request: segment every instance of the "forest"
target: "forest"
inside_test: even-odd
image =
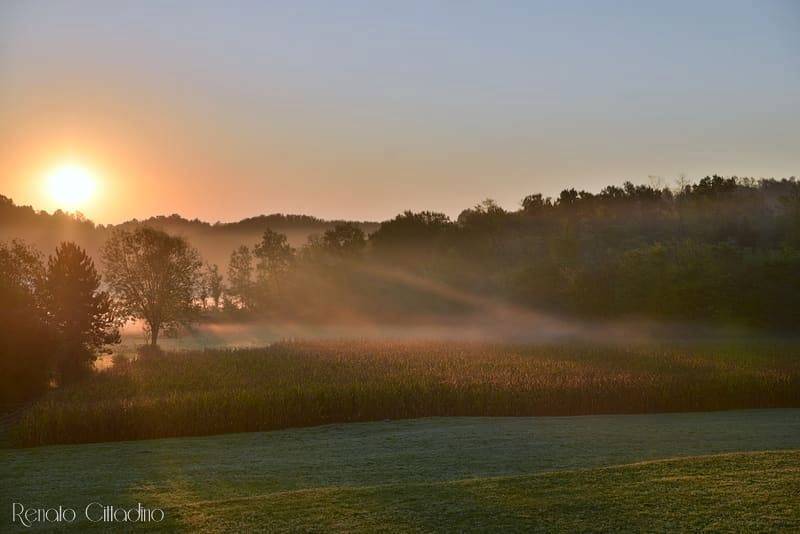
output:
[[[227,298],[233,309],[255,315],[303,317],[310,320],[345,314],[403,320],[411,317],[479,313],[489,305],[502,305],[584,319],[635,318],[793,332],[799,323],[800,275],[800,183],[793,179],[758,180],[711,176],[675,190],[628,183],[604,188],[597,194],[567,188],[555,199],[536,194],[525,197],[517,211],[506,211],[490,199],[463,211],[454,221],[442,213],[406,212],[384,222],[369,236],[353,224],[338,224],[295,250],[282,235],[268,229],[257,243],[234,250],[228,269]]]

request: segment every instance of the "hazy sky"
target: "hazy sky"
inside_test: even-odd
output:
[[[53,209],[40,184],[48,170],[66,160],[79,161],[102,178],[98,196],[82,210],[100,223],[172,212],[212,220],[232,220],[259,213],[306,213],[324,217],[386,219],[405,209],[432,209],[453,215],[489,196],[511,209],[529,192],[555,194],[567,185],[595,190],[609,183],[646,182],[651,174],[672,182],[681,172],[693,178],[712,173],[764,176],[800,175],[800,1],[583,2],[441,1],[288,2],[186,1],[4,1],[0,2],[0,192],[22,203]]]

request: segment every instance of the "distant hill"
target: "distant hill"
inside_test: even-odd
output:
[[[218,264],[222,269],[226,269],[230,252],[241,244],[254,245],[267,228],[285,234],[293,246],[299,247],[305,243],[310,235],[320,234],[340,223],[349,221],[325,220],[306,215],[278,214],[260,215],[228,223],[211,223],[195,219],[189,220],[177,214],[151,217],[144,220],[131,220],[115,225],[98,225],[79,214],[75,215],[58,211],[51,213],[36,210],[30,206],[18,206],[10,198],[0,195],[0,240],[23,239],[46,254],[51,252],[59,242],[67,240],[76,242],[92,255],[97,256],[98,252],[112,230],[116,228],[130,228],[145,225],[161,229],[169,233],[186,237],[201,253],[205,261]],[[373,233],[380,224],[375,222],[353,221],[367,233]]]

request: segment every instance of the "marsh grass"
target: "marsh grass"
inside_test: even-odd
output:
[[[638,345],[629,347],[571,344],[538,346],[438,342],[312,341],[276,343],[266,348],[167,353],[116,366],[70,388],[54,392],[30,408],[12,430],[12,442],[20,446],[126,440],[255,431],[343,422],[438,416],[516,416],[670,412],[758,408],[800,407],[800,345],[787,343]]]

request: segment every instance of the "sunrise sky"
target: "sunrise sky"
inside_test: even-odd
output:
[[[595,190],[609,183],[646,182],[651,174],[671,183],[682,173],[694,178],[713,173],[764,176],[800,176],[800,3],[795,1],[587,2],[486,1],[242,2],[0,1],[0,194],[51,211],[72,195],[53,195],[59,177],[91,173],[93,183],[80,210],[100,223],[173,212],[214,221],[274,212],[313,214],[320,217],[383,220],[405,209],[446,211],[450,216],[488,196],[513,209],[527,192],[554,194],[567,185]]]

